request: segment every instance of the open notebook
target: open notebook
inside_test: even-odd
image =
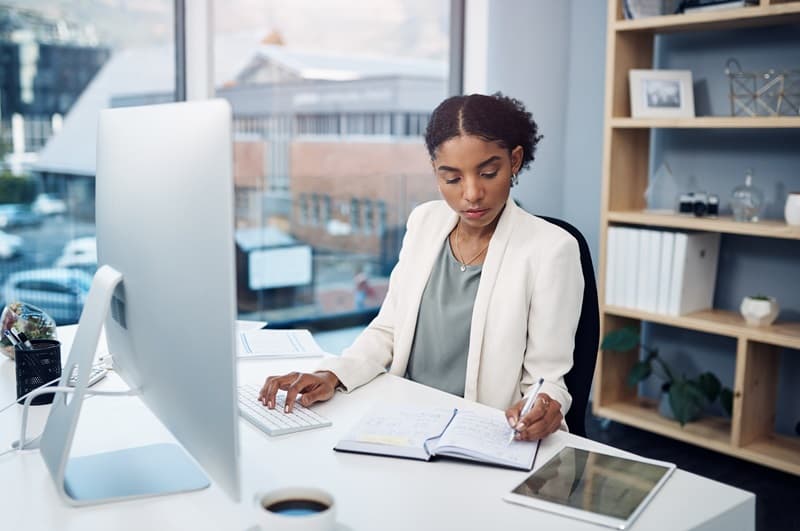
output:
[[[375,409],[355,425],[345,437],[336,444],[334,450],[416,459],[428,461],[437,455],[526,470],[531,470],[540,443],[515,441],[508,443],[510,431],[503,411],[484,409],[477,410],[455,409],[425,409],[391,406],[383,406]]]

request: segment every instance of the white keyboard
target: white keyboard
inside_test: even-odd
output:
[[[92,367],[87,385],[87,387],[90,387],[105,377],[108,371],[102,364],[94,364]],[[70,387],[74,387],[77,383],[77,367],[76,365],[66,384]]]
[[[274,409],[269,409],[257,400],[261,389],[251,385],[243,385],[238,387],[238,399],[240,414],[258,428],[271,436],[279,435],[328,426],[333,423],[315,412],[302,406],[296,401],[291,413],[284,413],[285,398],[286,394],[283,390],[278,392]]]

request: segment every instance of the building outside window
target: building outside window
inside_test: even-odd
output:
[[[447,0],[380,0],[367,8],[342,0],[331,0],[323,3],[266,1],[262,9],[242,0],[214,0],[216,61],[238,66],[228,82],[217,85],[216,94],[232,103],[235,124],[249,124],[238,128],[233,143],[250,141],[254,133],[263,144],[264,160],[257,169],[242,168],[242,175],[260,175],[256,180],[237,177],[236,185],[261,198],[258,211],[242,215],[237,223],[278,230],[294,240],[312,247],[314,279],[310,285],[284,287],[280,293],[252,293],[249,302],[240,300],[239,316],[279,323],[299,319],[326,319],[355,310],[353,276],[367,270],[378,301],[382,300],[397,256],[407,216],[414,205],[439,197],[422,137],[431,110],[447,95],[449,4]],[[231,43],[233,36],[252,36],[252,48],[241,54]],[[308,207],[292,209],[294,203]],[[380,9],[384,2],[391,10]]]
[[[264,1],[257,6],[245,0],[214,0],[215,96],[229,100],[233,110],[236,230],[278,231],[286,240],[313,248],[313,283],[257,293],[240,290],[239,317],[281,322],[295,318],[324,318],[353,311],[352,277],[357,271],[369,271],[380,302],[397,255],[407,215],[414,205],[438,196],[420,134],[428,115],[447,93],[449,1],[382,0],[368,9],[344,0],[320,3]],[[22,237],[21,250],[0,258],[0,289],[10,273],[30,269],[79,267],[92,274],[97,258],[80,261],[64,252],[66,243],[84,244],[94,238],[94,138],[98,113],[102,108],[163,103],[175,100],[174,2],[170,0],[118,3],[112,8],[104,1],[7,0],[0,9],[0,179],[14,175],[14,187],[4,187],[0,203],[21,204],[35,211],[42,221],[34,228],[2,230]],[[377,238],[363,238],[364,231],[381,235]],[[74,105],[80,99],[91,104]]]
[[[55,317],[59,325],[75,322],[80,312],[62,313],[59,290],[79,275],[90,279],[97,266],[94,215],[95,145],[97,115],[105,107],[175,101],[173,1],[167,0],[115,3],[113,8],[103,1],[5,0],[0,8],[0,208],[13,213],[2,228],[7,244],[0,245],[0,292],[14,297],[9,275],[23,271],[40,280],[38,306]],[[237,208],[252,208],[243,196],[236,193]]]

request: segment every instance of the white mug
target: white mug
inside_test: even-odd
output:
[[[255,497],[256,508],[259,518],[258,522],[264,531],[333,531],[336,526],[336,510],[333,497],[328,493],[320,489],[303,487],[289,487],[265,493],[258,493]]]

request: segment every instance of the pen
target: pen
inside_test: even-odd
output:
[[[3,331],[5,336],[14,347],[16,347],[19,345],[19,341],[17,339],[10,330]]]
[[[541,389],[544,379],[540,377],[534,386],[533,390],[528,396],[519,416],[520,420],[530,411],[535,401],[536,397]],[[519,432],[513,427],[507,444],[510,444],[514,440],[514,436]]]
[[[19,331],[18,336],[19,341],[23,344],[26,349],[33,349],[33,345],[32,344],[25,333],[24,332],[20,332]]]

